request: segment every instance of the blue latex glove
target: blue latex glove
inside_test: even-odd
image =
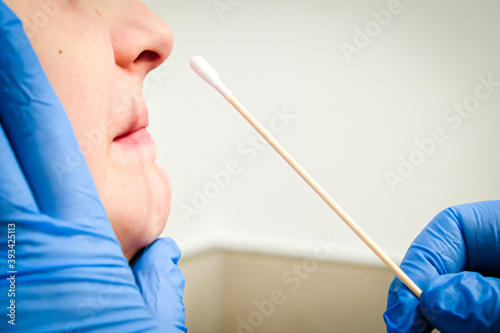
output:
[[[152,244],[148,246],[131,261],[131,265],[143,297],[154,318],[159,322],[161,328],[169,328],[168,332],[187,332],[185,325],[184,307],[182,299],[185,281],[184,276],[178,268],[177,263],[181,256],[181,252],[174,241],[169,238],[159,238]]]
[[[489,201],[452,207],[437,215],[414,241],[402,262],[401,267],[423,291],[420,301],[396,278],[390,286],[387,310],[384,315],[388,332],[431,332],[434,326],[443,333],[472,332],[500,332],[500,280],[496,278],[500,276],[500,201]]]
[[[144,263],[141,269],[152,269],[155,264],[163,264],[154,272],[174,274],[150,281],[146,275],[138,277],[144,295],[151,295],[154,289],[164,300],[150,311],[143,298],[135,277],[122,252],[97,192],[91,175],[79,147],[64,109],[46,77],[17,16],[0,0],[0,269],[0,332],[175,332],[184,331],[183,320],[182,290],[178,289],[171,295],[172,286],[182,281],[177,270],[178,249],[169,241],[160,241],[137,257],[138,262]],[[175,256],[175,262],[168,260]],[[162,310],[173,311],[165,314]]]

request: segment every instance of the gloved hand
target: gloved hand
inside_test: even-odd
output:
[[[146,248],[131,260],[131,265],[144,300],[153,316],[162,328],[169,328],[167,332],[187,332],[185,325],[184,307],[182,299],[185,281],[184,277],[177,265],[178,260],[180,259],[181,253],[175,242],[169,238],[160,238]]]
[[[179,283],[179,274],[175,273],[171,282],[169,276],[163,276],[157,281],[149,281],[147,276],[138,277],[143,295],[149,295],[156,289],[159,296],[177,312],[165,316],[177,319],[173,324],[155,316],[162,316],[159,311],[150,312],[113,231],[64,109],[44,73],[18,18],[4,3],[0,1],[0,158],[0,331],[33,332],[178,332],[183,320],[178,309],[183,307],[179,290],[173,295],[169,294],[173,284]],[[152,247],[139,257],[146,261],[145,270],[150,268],[153,256],[166,262],[166,266],[158,269],[161,273],[173,271],[176,262],[168,262],[170,254],[158,253],[172,245],[167,242],[161,247]]]
[[[432,332],[433,326],[443,333],[472,332],[500,332],[500,280],[496,278],[500,276],[500,201],[489,201],[452,207],[437,215],[413,242],[403,260],[401,267],[423,291],[419,301],[396,277],[390,287],[387,308],[384,317],[388,332]]]

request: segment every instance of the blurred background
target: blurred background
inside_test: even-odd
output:
[[[172,211],[164,235],[175,239],[184,253],[180,265],[186,276],[186,319],[190,332],[385,332],[382,316],[392,273],[380,265],[377,258],[268,145],[261,142],[252,128],[218,93],[190,70],[189,59],[196,54],[204,56],[239,100],[261,121],[299,162],[394,260],[399,263],[412,240],[438,212],[452,205],[499,198],[500,91],[500,25],[498,18],[500,3],[494,1],[366,0],[270,0],[215,0],[169,1],[143,0],[172,27],[175,38],[174,50],[168,61],[145,79],[145,87],[150,113],[150,130],[159,147],[158,162],[169,171],[173,185]]]

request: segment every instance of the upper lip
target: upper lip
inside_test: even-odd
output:
[[[142,111],[134,112],[129,116],[130,120],[127,122],[125,127],[118,134],[113,140],[117,140],[130,134],[138,130],[146,128],[149,126],[149,121],[148,110],[145,106]]]

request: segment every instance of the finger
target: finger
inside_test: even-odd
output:
[[[500,201],[487,201],[453,207],[449,211],[454,214],[456,220],[460,223],[464,240],[465,247],[467,248],[467,262],[464,270],[478,272],[483,275],[500,277]]]
[[[460,332],[500,332],[500,304],[498,300],[500,296],[500,284],[498,279],[489,277],[484,277],[476,272],[463,272],[458,274],[443,275],[433,280],[428,289],[423,292],[421,299],[421,305],[422,311],[426,318],[430,322],[443,333]]]
[[[17,212],[25,212],[29,213],[38,212],[38,207],[37,207],[30,189],[14,154],[1,125],[0,126],[0,211],[1,213],[0,220],[9,221]]]
[[[100,210],[100,214],[105,214],[101,205],[90,173],[80,150],[68,118],[58,98],[52,88],[22,27],[22,23],[6,5],[0,2],[0,45],[2,45],[2,53],[0,60],[0,120],[21,168],[27,180],[40,211],[50,216],[77,220],[88,212],[94,214]]]
[[[461,271],[465,267],[466,257],[466,251],[461,231],[461,224],[450,210],[445,210],[436,216],[419,235],[413,242],[402,261],[401,267],[408,275],[422,290],[426,289],[431,280],[442,274]],[[432,327],[424,318],[419,307],[419,301],[397,277],[390,286],[387,310],[384,316],[389,331],[396,332],[432,332]]]
[[[388,333],[431,333],[433,328],[423,316],[420,310],[419,301],[409,289],[397,278],[395,278],[391,285],[389,293],[387,309],[383,316],[385,321]]]
[[[410,272],[420,282],[419,286],[423,289],[426,289],[428,284],[433,278],[443,274],[460,272],[465,269],[467,258],[467,250],[462,232],[463,229],[461,223],[450,208],[438,214],[419,235],[413,242],[403,260],[401,267]]]
[[[436,216],[413,242],[403,260],[402,269],[418,282],[417,284],[424,290],[432,279],[440,275],[461,272],[465,270],[474,271],[489,275],[500,275],[500,201],[490,201],[456,206],[446,209]]]

